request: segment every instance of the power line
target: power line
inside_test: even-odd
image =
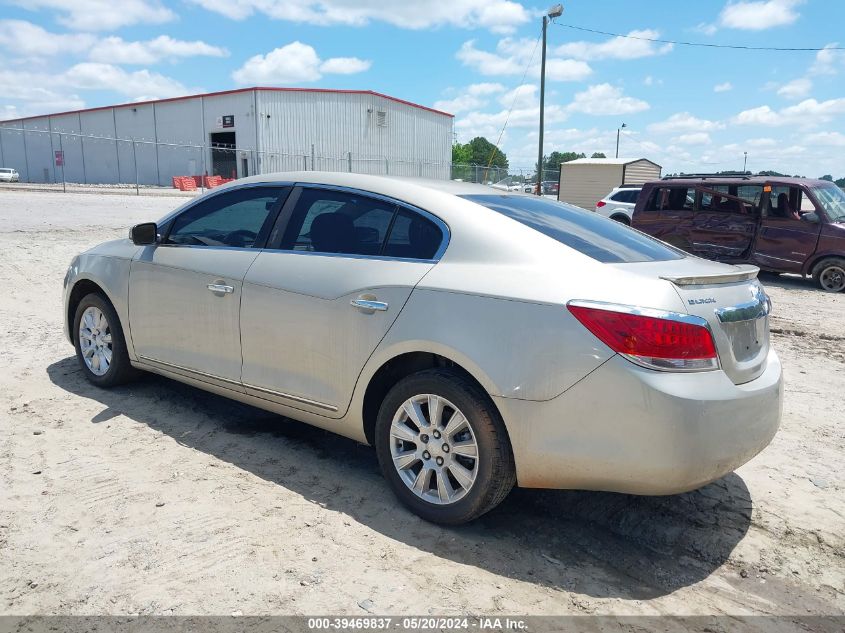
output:
[[[839,46],[811,47],[762,47],[742,45],[713,44],[711,43],[693,42],[670,40],[625,34],[621,34],[556,22],[552,22],[559,26],[570,29],[609,36],[637,40],[652,42],[694,47],[719,48],[725,49],[763,51],[796,52],[817,52],[827,50],[845,50],[845,47]]]
[[[532,65],[533,61],[541,35],[539,35],[536,40],[530,57],[523,73],[519,86],[513,91],[514,93],[513,99],[509,110],[489,161],[485,171],[484,179],[486,182],[487,172],[490,168],[498,150],[498,147],[500,143],[519,95],[519,90],[525,83],[525,78],[529,69]]]

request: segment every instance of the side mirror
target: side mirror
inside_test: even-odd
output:
[[[820,223],[820,218],[816,212],[810,212],[801,214],[801,220],[806,222],[813,223]]]
[[[129,230],[129,239],[136,245],[146,245],[155,244],[158,239],[158,228],[156,222],[148,222],[135,225]]]

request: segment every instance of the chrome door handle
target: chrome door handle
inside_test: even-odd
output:
[[[372,300],[356,299],[351,301],[351,305],[357,308],[368,311],[386,311],[388,308],[388,303]]]
[[[230,285],[213,283],[207,285],[207,289],[212,292],[217,293],[229,294],[234,292],[234,288]]]

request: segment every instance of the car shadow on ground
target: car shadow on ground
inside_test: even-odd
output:
[[[761,270],[757,277],[764,286],[771,286],[786,289],[798,289],[812,291],[823,292],[816,284],[812,277],[803,277],[797,274],[780,274]]]
[[[642,497],[619,494],[578,491],[514,490],[501,506],[470,525],[446,528],[426,523],[400,507],[381,476],[374,451],[351,440],[151,374],[133,384],[105,391],[87,383],[73,356],[50,365],[46,370],[53,384],[70,393],[100,402],[105,408],[90,421],[100,424],[122,415],[168,435],[181,444],[206,453],[295,492],[329,510],[342,512],[392,539],[456,562],[519,580],[597,597],[649,600],[703,580],[724,563],[750,526],[752,507],[749,491],[740,477],[733,473],[695,492],[665,497]]]

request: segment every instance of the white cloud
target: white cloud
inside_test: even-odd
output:
[[[718,29],[716,25],[711,23],[700,23],[691,29],[691,30],[708,36],[712,36],[716,33]]]
[[[176,18],[176,14],[157,0],[121,0],[117,2],[110,0],[12,0],[25,9],[34,10],[44,9],[58,13],[58,22],[74,30],[91,31],[113,30],[121,27],[139,23],[158,24],[171,21]]]
[[[508,33],[531,19],[531,13],[519,3],[511,0],[452,0],[448,2],[437,0],[418,0],[411,2],[404,0],[190,0],[195,4],[233,19],[243,19],[255,13],[261,13],[271,18],[296,22],[320,25],[340,24],[350,26],[363,26],[375,21],[410,29],[423,29],[446,25],[462,28],[484,28],[499,33]]]
[[[364,60],[354,57],[339,57],[337,58],[329,58],[320,65],[321,72],[328,74],[355,74],[369,70],[372,64],[370,60]]]
[[[764,30],[774,27],[788,25],[796,21],[801,16],[794,9],[805,0],[757,0],[753,1],[728,2],[720,14],[720,23],[723,27],[747,30]]]
[[[683,145],[703,145],[710,144],[712,141],[708,133],[703,132],[684,134],[672,139],[672,142]]]
[[[554,54],[561,56],[591,61],[596,60],[609,59],[628,60],[660,55],[670,52],[673,48],[672,44],[659,45],[644,39],[630,39],[634,38],[659,38],[659,31],[647,29],[645,30],[632,30],[624,37],[618,36],[599,43],[582,41],[566,43],[553,49]]]
[[[767,105],[743,111],[731,119],[733,123],[739,125],[752,125],[775,126],[796,125],[804,128],[813,127],[829,122],[838,116],[845,114],[845,98],[839,98],[820,102],[815,99],[807,99],[795,105],[776,111]]]
[[[488,96],[504,91],[505,87],[498,83],[484,82],[482,83],[472,84],[451,99],[440,100],[434,103],[433,108],[456,114],[462,112],[478,109],[486,105]]]
[[[729,91],[733,89],[733,86],[731,82],[726,82],[715,85],[713,89],[715,93],[720,93]]]
[[[834,147],[845,147],[845,134],[838,132],[821,132],[806,136],[804,140],[807,143],[819,146]]]
[[[619,115],[639,112],[649,109],[650,105],[645,101],[624,95],[622,90],[607,83],[589,86],[586,90],[576,93],[573,102],[567,107],[571,111],[580,112],[593,115]]]
[[[539,107],[539,90],[537,85],[529,84],[524,84],[513,89],[503,94],[498,98],[499,102],[502,106],[507,108],[522,109],[534,107]]]
[[[0,92],[6,99],[26,102],[24,108],[31,113],[44,113],[84,107],[84,102],[76,95],[77,91],[93,90],[118,92],[129,100],[164,98],[189,94],[190,90],[178,81],[146,69],[130,72],[114,65],[88,62],[75,65],[60,73],[54,74],[27,71],[7,70],[0,71]]]
[[[146,69],[130,72],[116,66],[109,64],[85,62],[73,66],[64,72],[58,79],[59,84],[79,89],[115,91],[125,95],[131,99],[148,98],[164,98],[188,94],[189,90],[181,83],[173,79]]]
[[[225,57],[229,54],[226,49],[211,45],[201,41],[192,41],[176,40],[164,34],[151,40],[145,41],[126,41],[119,37],[114,36],[105,38],[94,44],[89,53],[89,58],[94,61],[118,64],[153,64],[163,60],[184,57],[202,56],[219,57]]]
[[[647,75],[643,80],[643,85],[651,87],[657,85],[663,85],[663,80],[655,78],[651,75]]]
[[[37,57],[76,53],[86,50],[94,41],[94,37],[87,34],[66,34],[52,33],[33,23],[21,20],[0,20],[0,47],[6,48],[10,53],[27,57]]]
[[[803,78],[798,78],[783,85],[777,90],[777,94],[785,98],[796,100],[806,97],[811,91],[813,84],[809,79]]]
[[[522,76],[531,59],[531,65],[528,70],[531,77],[539,77],[540,65],[539,51],[530,59],[535,49],[535,41],[528,39],[520,39],[504,38],[498,42],[495,53],[476,48],[474,39],[464,43],[456,54],[457,59],[465,65],[486,76]],[[546,68],[546,79],[554,81],[581,81],[591,74],[592,70],[586,62],[579,60],[547,57]]]
[[[680,134],[685,133],[706,132],[723,129],[725,127],[723,123],[695,117],[688,112],[681,112],[673,115],[664,121],[651,124],[647,128],[649,132],[654,133]]]
[[[814,62],[809,71],[814,74],[825,75],[835,75],[841,70],[845,69],[845,50],[837,50],[833,47],[838,47],[838,42],[825,45],[824,50],[818,51]]]
[[[240,68],[232,73],[233,79],[240,84],[280,84],[313,82],[319,80],[323,73],[336,73],[347,74],[360,72],[369,69],[371,62],[354,58],[332,58],[324,61],[320,59],[316,51],[312,46],[296,41],[275,49],[264,55],[256,55],[247,60]]]

